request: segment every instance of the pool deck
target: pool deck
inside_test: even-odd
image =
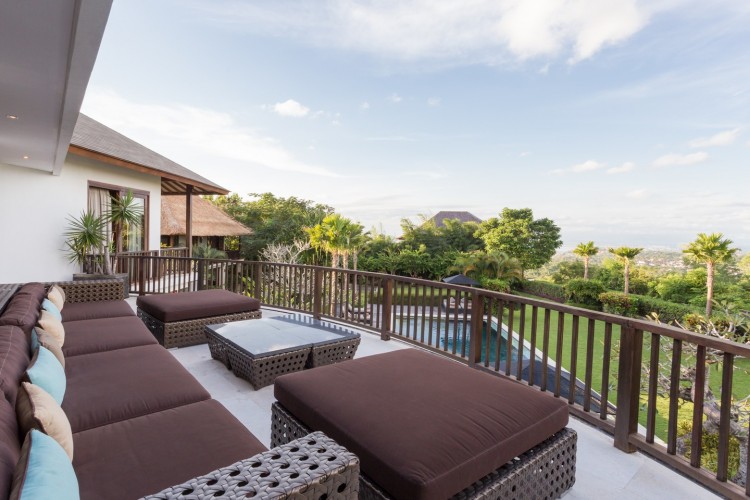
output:
[[[575,486],[563,496],[568,499],[654,499],[665,500],[706,499],[719,497],[669,468],[639,452],[628,454],[614,448],[611,437],[581,421],[571,417],[569,426],[578,432],[576,480]],[[198,379],[214,398],[219,401],[231,412],[266,446],[270,446],[271,420],[271,405],[275,401],[272,385],[256,391],[247,381],[236,377],[219,362],[211,358],[206,344],[184,348],[174,349],[168,351]],[[396,340],[382,341],[378,335],[362,331],[362,341],[357,352],[356,358],[402,349],[415,348],[410,345]],[[263,308],[264,317],[286,314]],[[133,297],[128,300],[134,308],[135,301]]]

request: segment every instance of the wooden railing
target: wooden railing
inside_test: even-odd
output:
[[[260,262],[197,259],[143,255],[120,255],[118,260],[138,275],[131,283],[131,292],[143,294],[221,288],[258,297],[265,306],[308,313],[316,317],[336,320],[378,333],[382,339],[396,338],[445,355],[487,372],[513,378],[568,402],[571,414],[613,435],[614,446],[626,452],[641,450],[680,471],[718,493],[731,498],[750,498],[746,464],[743,471],[730,471],[730,458],[748,453],[748,425],[732,415],[732,388],[737,377],[748,376],[735,366],[750,357],[749,346],[645,320],[628,318],[536,299],[400,276],[309,266]],[[720,395],[716,401],[718,442],[716,463],[707,468],[704,440],[704,402],[713,393]],[[682,394],[689,390],[692,385],[692,429],[686,432],[679,427],[678,412]],[[738,475],[739,484],[730,480]],[[684,375],[693,372],[692,380]]]

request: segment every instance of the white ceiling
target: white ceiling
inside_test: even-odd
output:
[[[3,0],[0,4],[0,163],[20,166],[58,173],[64,161],[88,82],[101,41],[111,6],[113,0]],[[10,119],[7,115],[18,116],[16,120]]]

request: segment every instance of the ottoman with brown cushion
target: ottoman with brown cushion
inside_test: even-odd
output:
[[[257,318],[261,317],[260,304],[259,300],[224,290],[203,290],[201,291],[143,296],[138,297],[136,302],[138,315],[161,344],[166,348],[181,347],[207,342],[203,329],[204,325]]]
[[[405,349],[282,376],[276,379],[274,391],[277,402],[273,408],[272,447],[294,438],[308,429],[322,431],[357,455],[361,462],[361,493],[369,491],[363,498],[444,499],[461,493],[460,497],[492,497],[546,498],[559,496],[573,485],[575,470],[575,432],[566,428],[568,417],[567,403],[508,379],[487,374],[450,360],[414,349]]]

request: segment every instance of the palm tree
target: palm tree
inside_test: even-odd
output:
[[[730,248],[732,240],[724,238],[722,233],[713,233],[709,235],[703,233],[699,233],[695,241],[691,242],[683,251],[699,262],[705,263],[707,271],[706,288],[707,286],[706,319],[709,319],[712,311],[712,307],[715,269],[716,264],[728,263],[739,250],[738,248]]]
[[[627,247],[620,247],[616,248],[609,248],[608,251],[619,258],[624,263],[624,293],[625,295],[629,294],[630,274],[630,264],[632,259],[642,252],[643,248]]]
[[[521,265],[518,259],[509,257],[506,253],[498,251],[488,252],[476,251],[469,254],[465,254],[458,257],[455,265],[452,269],[460,271],[467,276],[471,275],[476,279],[483,277],[498,279],[503,279],[522,278],[522,272]]]
[[[573,251],[573,253],[583,258],[584,264],[584,280],[588,280],[589,266],[589,261],[590,257],[594,256],[599,252],[599,248],[595,246],[593,241],[590,241],[586,243],[579,243],[577,247]]]

